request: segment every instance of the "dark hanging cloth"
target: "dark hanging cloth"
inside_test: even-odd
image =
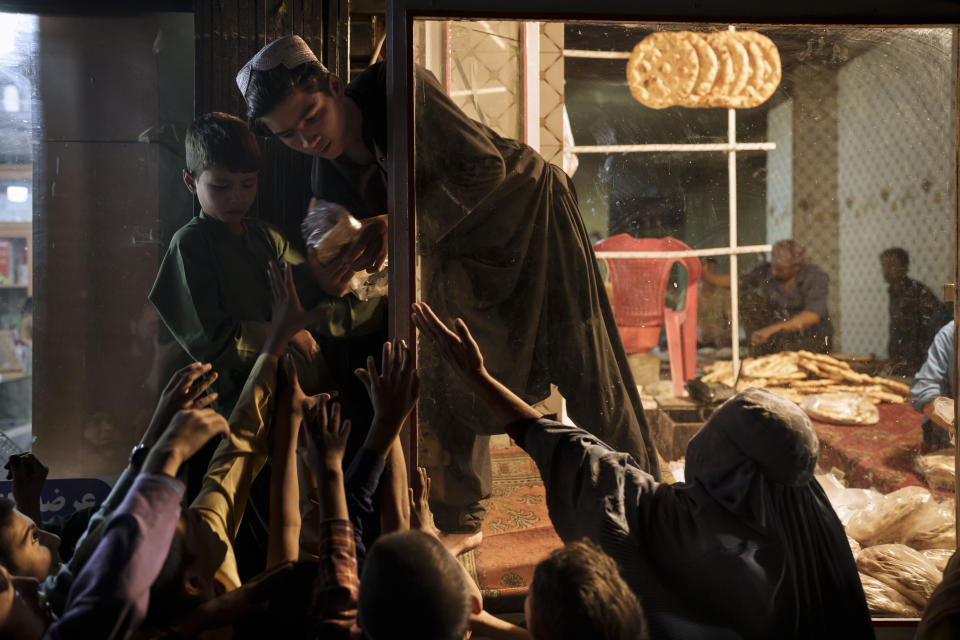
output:
[[[580,215],[572,184],[565,174],[525,144],[501,137],[491,129],[470,119],[451,101],[430,73],[418,67],[415,74],[415,140],[417,219],[421,260],[419,297],[432,305],[443,319],[464,318],[482,348],[489,371],[528,402],[546,399],[552,382],[566,399],[570,417],[616,448],[631,453],[640,466],[658,476],[657,457],[587,233]],[[420,347],[424,386],[432,392],[421,401],[420,421],[423,429],[434,433],[450,455],[434,510],[442,529],[467,531],[478,529],[484,515],[478,501],[491,491],[487,435],[503,430],[440,361],[429,345]],[[370,67],[351,83],[346,92],[362,109],[364,139],[377,161],[373,175],[343,161],[314,160],[314,196],[342,203],[361,217],[383,213],[386,205],[386,70],[382,63]]]
[[[747,389],[718,409],[688,445],[684,484],[660,484],[624,453],[614,451],[582,430],[544,420],[513,425],[508,430],[536,462],[543,478],[552,523],[563,541],[591,538],[618,562],[624,577],[641,599],[653,637],[674,639],[873,638],[873,631],[855,563],[842,526],[814,474],[819,443],[808,417],[795,405],[764,389]]]

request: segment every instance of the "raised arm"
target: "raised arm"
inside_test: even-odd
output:
[[[321,398],[315,405],[305,410],[303,425],[307,442],[307,462],[318,480],[320,505],[318,529],[319,535],[318,547],[319,565],[309,613],[314,625],[316,637],[343,637],[345,631],[354,626],[359,582],[355,548],[352,527],[348,519],[348,511],[343,480],[342,463],[350,428],[349,420],[341,422],[339,404]]]
[[[412,318],[419,331],[427,336],[440,352],[444,359],[463,379],[490,409],[496,419],[504,426],[520,420],[531,418],[538,419],[542,415],[488,373],[483,363],[483,357],[477,344],[462,319],[457,319],[454,323],[455,332],[450,330],[434,313],[428,304],[420,302],[412,305]]]
[[[198,511],[211,528],[224,542],[231,543],[235,537],[246,506],[251,484],[264,465],[268,454],[269,425],[273,416],[275,405],[276,374],[279,355],[283,353],[294,335],[321,312],[304,311],[295,294],[285,297],[286,304],[277,307],[261,353],[253,367],[230,418],[231,436],[219,445],[212,457],[200,491],[191,506]],[[235,558],[229,545],[219,578],[235,588],[240,584]],[[289,282],[289,266],[281,278],[278,266],[272,265],[277,282]]]
[[[211,438],[229,433],[226,421],[210,408],[178,412],[149,455],[129,494],[107,523],[103,538],[71,589],[63,617],[47,631],[46,638],[77,638],[82,637],[127,638],[139,627],[148,609],[150,588],[161,570],[179,519],[183,486],[175,477],[180,466]]]
[[[78,541],[74,553],[69,562],[62,565],[56,575],[48,578],[44,583],[43,589],[54,612],[58,614],[62,613],[71,586],[76,576],[85,565],[102,537],[104,523],[125,499],[145,460],[145,453],[151,449],[176,414],[181,411],[206,408],[218,395],[204,393],[217,378],[217,374],[211,371],[211,365],[202,363],[192,363],[174,373],[162,392],[152,418],[140,441],[138,449],[142,447],[144,451],[131,457],[130,463],[122,473],[105,500],[91,517],[85,531]]]
[[[615,451],[594,436],[580,428],[542,419],[539,413],[490,376],[483,366],[482,354],[464,322],[458,319],[455,324],[456,333],[447,328],[425,303],[415,303],[413,319],[418,328],[431,339],[449,364],[483,400],[512,436],[536,462],[544,483],[551,519],[560,537],[565,541],[588,537],[604,546],[621,544],[639,519],[645,518],[644,509],[657,486],[652,476],[642,471],[628,454]]]
[[[386,459],[386,474],[383,478],[380,503],[381,529],[383,533],[409,528],[410,513],[407,495],[406,464],[398,435],[406,419],[415,405],[419,391],[419,379],[410,353],[405,341],[395,343],[386,342],[383,346],[382,369],[378,374],[373,356],[368,356],[366,369],[357,369],[356,374],[366,388],[374,410],[374,417],[364,445],[369,450]],[[357,498],[352,492],[350,497]],[[355,518],[354,527],[358,524]]]

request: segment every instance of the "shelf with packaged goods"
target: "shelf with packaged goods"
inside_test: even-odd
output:
[[[33,250],[33,231],[31,222],[0,222],[0,241],[13,241],[9,247],[6,258],[0,253],[0,290],[26,290],[28,296],[32,296],[33,276],[32,262]],[[23,249],[23,258],[19,264],[15,259],[16,251]]]

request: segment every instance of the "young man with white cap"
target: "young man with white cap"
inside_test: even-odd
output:
[[[633,455],[642,466],[656,474],[659,464],[570,179],[528,146],[502,136],[466,116],[445,93],[431,73],[418,66],[414,73],[417,204],[421,252],[420,283],[423,296],[443,304],[445,313],[467,317],[487,355],[490,368],[508,385],[533,403],[547,398],[554,383],[567,401],[568,414],[576,421],[594,426],[596,435]],[[344,205],[363,223],[363,236],[337,265],[330,265],[328,287],[337,286],[337,267],[350,266],[350,272],[380,267],[386,254],[388,121],[385,64],[375,63],[347,85],[323,67],[299,36],[286,36],[266,46],[238,72],[237,84],[246,101],[248,121],[259,130],[274,134],[291,148],[313,156],[312,195]],[[421,351],[421,370],[431,402],[421,402],[420,426],[439,435],[450,456],[448,466],[430,471],[444,495],[434,495],[433,509],[442,530],[463,535],[468,544],[477,544],[484,511],[479,501],[491,492],[488,435],[501,429],[477,402],[466,407],[461,390],[454,387],[435,354]]]

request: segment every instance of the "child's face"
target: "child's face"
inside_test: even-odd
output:
[[[251,207],[256,196],[258,172],[239,173],[216,167],[209,167],[201,172],[198,178],[184,170],[183,178],[188,189],[197,196],[203,211],[211,217],[231,225],[239,224],[241,219]]]
[[[287,146],[299,152],[328,159],[334,159],[343,154],[347,146],[347,125],[342,82],[336,75],[330,74],[330,94],[320,92],[306,93],[296,89],[271,111],[261,118],[261,122]]]

